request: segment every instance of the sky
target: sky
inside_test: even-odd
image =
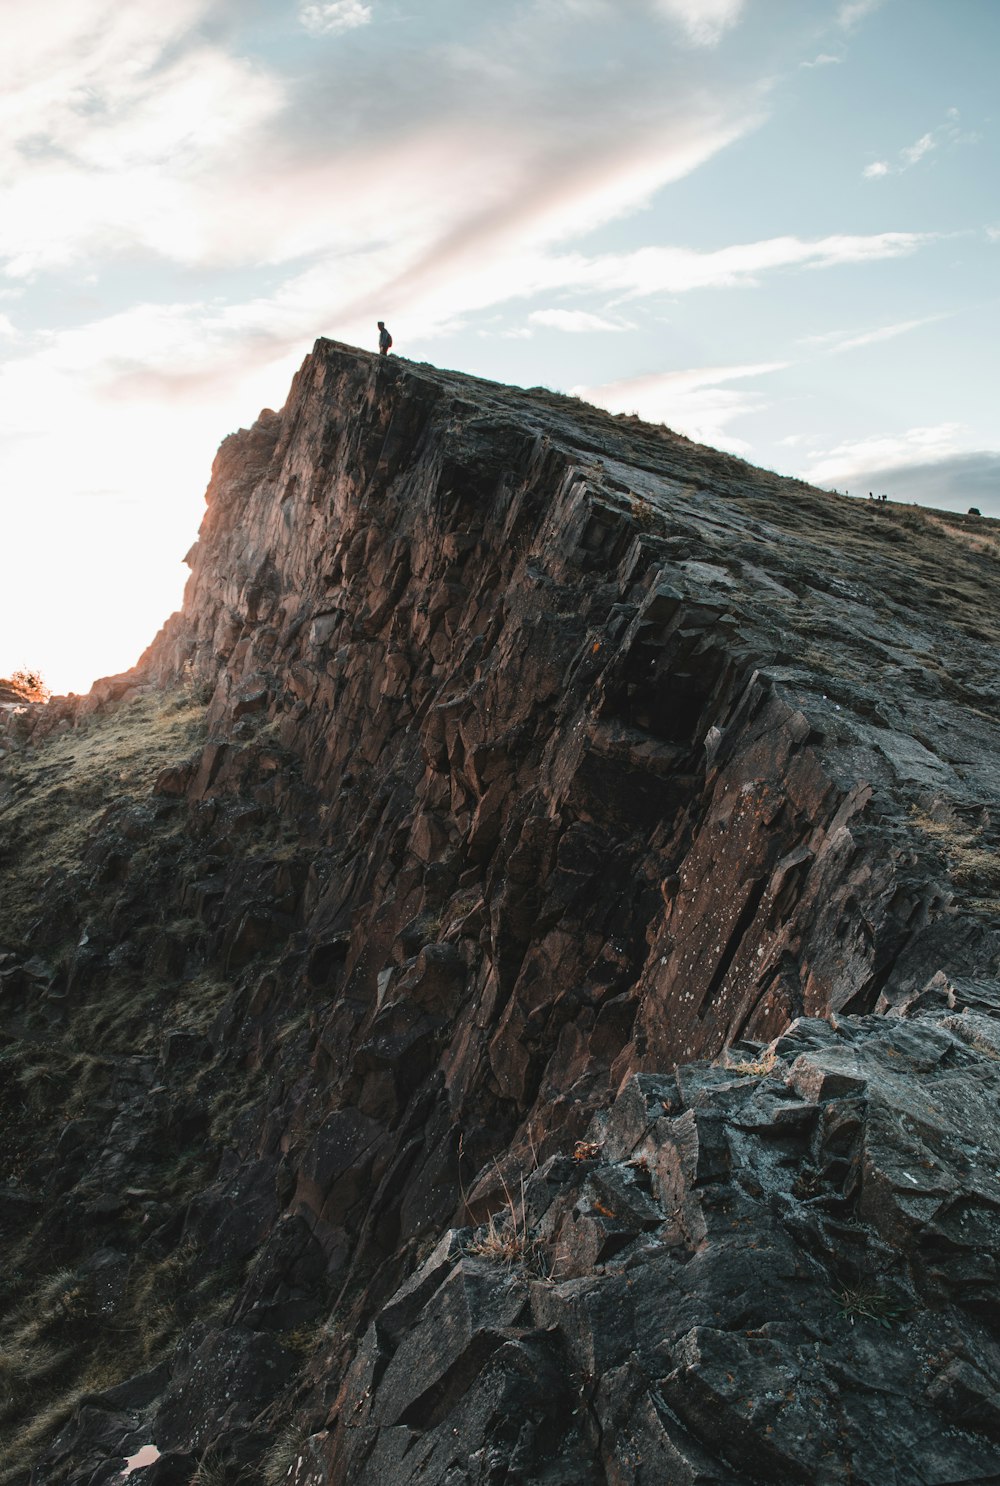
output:
[[[387,320],[398,355],[524,386],[543,385],[656,421],[769,468],[837,489],[1000,517],[1000,94],[1000,0],[505,0],[50,0],[0,11],[0,673],[36,667],[58,693],[130,667],[180,599],[214,452],[224,436],[284,401],[291,377],[319,334],[375,349],[378,318]]]

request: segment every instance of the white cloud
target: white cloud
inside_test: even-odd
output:
[[[849,489],[860,497],[870,490],[877,494],[885,493],[894,500],[960,511],[976,506],[986,516],[1000,517],[1000,450],[961,449],[967,431],[958,423],[945,424],[916,428],[899,435],[877,435],[852,443],[845,443],[827,452],[815,463],[800,472],[803,477],[823,485]]]
[[[692,438],[739,453],[747,452],[750,446],[729,432],[727,425],[738,418],[761,408],[761,399],[757,395],[725,386],[728,382],[761,376],[786,368],[785,361],[738,366],[702,368],[640,376],[597,386],[580,386],[570,389],[573,393],[614,413],[637,413],[647,421],[664,423]]]
[[[901,151],[901,156],[906,165],[914,165],[928,153],[936,147],[936,141],[934,135],[928,131],[912,145],[905,148]]]
[[[567,238],[642,206],[665,184],[688,173],[760,122],[761,107],[749,88],[711,89],[658,57],[609,77],[596,113],[571,66],[552,71],[543,60],[553,53],[546,6],[513,24],[501,15],[469,33],[476,45],[429,48],[417,74],[403,70],[387,93],[364,71],[325,52],[323,70],[294,81],[208,41],[197,28],[223,0],[177,0],[175,19],[151,22],[147,31],[106,0],[51,0],[63,23],[54,40],[39,21],[27,21],[24,65],[0,57],[0,109],[9,108],[8,148],[0,137],[0,183],[6,198],[0,229],[0,263],[11,277],[128,253],[197,267],[275,264],[321,255],[373,254],[391,291],[418,295],[427,279],[476,277],[477,265],[508,265],[530,245]],[[310,24],[341,28],[375,18],[372,6],[341,0],[305,8]],[[711,2],[716,24],[734,9]]]
[[[980,136],[974,131],[963,131],[960,126],[958,109],[950,108],[947,113],[945,122],[934,129],[926,132],[913,143],[899,150],[895,165],[886,160],[875,161],[864,168],[863,177],[867,179],[875,179],[891,174],[898,174],[912,168],[939,146],[953,146],[978,143]]]
[[[904,463],[943,459],[956,453],[963,425],[953,422],[911,428],[898,435],[872,435],[854,442],[844,442],[814,456],[814,461],[803,473],[807,479],[822,484],[847,481],[863,473]]]
[[[531,323],[571,333],[581,333],[597,331],[620,332],[634,327],[627,322],[615,322],[595,314],[580,310],[575,311],[552,309],[531,312],[528,317]]]
[[[0,53],[0,181],[6,205],[0,225],[0,260],[9,276],[28,277],[43,269],[71,264],[89,253],[111,254],[138,250],[187,262],[211,255],[212,238],[226,230],[219,180],[226,168],[239,175],[235,161],[282,106],[284,91],[276,79],[201,38],[197,26],[211,8],[209,0],[178,0],[168,16],[97,0],[81,0],[78,6],[53,0],[40,24],[32,10],[19,23],[18,46]]]
[[[821,53],[812,60],[803,61],[800,65],[803,68],[810,69],[840,64],[844,61],[842,56],[824,53]]]
[[[884,0],[846,0],[841,5],[837,14],[837,23],[846,29],[851,29],[865,17],[879,8]]]
[[[935,314],[854,333],[839,331],[803,338],[804,343],[814,345],[832,354],[837,354],[895,338],[914,330],[948,318],[947,314]]]
[[[989,226],[985,229],[988,239],[993,242],[1000,242],[1000,225],[996,226]]]
[[[762,273],[797,267],[824,268],[908,256],[933,239],[933,234],[890,232],[865,236],[837,235],[810,241],[791,236],[735,245],[707,252],[677,247],[646,247],[627,254],[601,256],[591,259],[573,255],[557,260],[564,285],[634,296],[686,292],[696,289],[732,287],[754,283]]]
[[[69,582],[73,562],[119,614],[130,609],[119,582],[158,551],[183,552],[200,513],[200,493],[217,437],[261,405],[282,400],[292,371],[317,332],[372,346],[377,316],[387,319],[402,353],[474,314],[519,299],[549,306],[549,330],[605,330],[624,314],[607,300],[756,283],[770,273],[892,258],[918,250],[930,237],[906,232],[813,240],[785,237],[700,251],[664,245],[611,254],[575,252],[575,236],[638,209],[761,123],[768,105],[758,53],[710,49],[748,9],[730,0],[671,0],[656,11],[701,51],[684,50],[654,19],[653,0],[630,0],[627,32],[620,23],[624,1],[574,0],[573,27],[566,27],[569,0],[492,7],[453,0],[432,7],[448,43],[428,44],[415,63],[401,25],[383,28],[377,4],[224,0],[172,0],[169,7],[100,0],[48,0],[18,13],[16,33],[0,53],[0,270],[19,277],[0,297],[18,294],[18,339],[3,346],[7,367],[0,369],[0,487],[35,493],[4,514],[3,541],[35,550],[29,519],[49,529],[73,511],[71,554],[52,582],[89,624],[88,598]],[[699,436],[735,447],[727,428],[757,403],[749,380],[763,368],[719,368],[632,383],[621,396]],[[107,501],[137,501],[151,524],[145,536],[136,528],[132,558],[109,559],[97,536],[88,550],[78,504],[98,490]],[[66,311],[77,328],[30,338],[24,327]],[[358,45],[310,45],[296,21],[324,35],[354,29]],[[30,590],[10,612],[19,625],[38,596]],[[269,50],[253,56],[267,14]],[[537,334],[545,320],[530,319],[514,336]],[[145,629],[127,662],[156,628],[143,609]]]
[[[690,42],[697,46],[714,46],[719,42],[723,34],[740,20],[745,0],[654,0],[654,7],[666,17],[680,24]]]
[[[320,0],[320,3],[306,3],[299,6],[299,21],[311,35],[335,34],[360,27],[369,23],[372,18],[372,6],[356,0]]]

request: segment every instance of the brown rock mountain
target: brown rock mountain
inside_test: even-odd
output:
[[[0,1192],[4,1261],[0,1292],[0,1482],[52,1486],[136,1482],[493,1486],[1000,1483],[1000,1121],[1000,901],[996,525],[986,520],[839,498],[545,390],[522,391],[318,341],[284,407],[222,443],[183,606],[129,675],[98,683],[89,697],[0,713]]]

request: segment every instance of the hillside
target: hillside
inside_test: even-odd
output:
[[[0,708],[0,1106],[6,1167],[1,1173],[0,1483],[105,1486],[127,1469],[140,1485],[497,1486],[1000,1483],[1000,1177],[1000,724],[995,522],[830,495],[569,397],[508,388],[319,340],[284,406],[221,444],[183,606],[128,675],[98,683],[88,698]]]

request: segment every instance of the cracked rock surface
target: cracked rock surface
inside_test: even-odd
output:
[[[996,547],[989,521],[838,498],[542,389],[523,391],[318,341],[284,406],[222,443],[184,602],[131,673],[99,682],[88,697],[0,709],[0,1115],[3,1121],[0,1424],[13,1442],[0,1465],[3,1486],[104,1486],[148,1445],[160,1453],[129,1480],[332,1483],[917,1483],[1000,1482],[997,1309],[1000,900]]]

